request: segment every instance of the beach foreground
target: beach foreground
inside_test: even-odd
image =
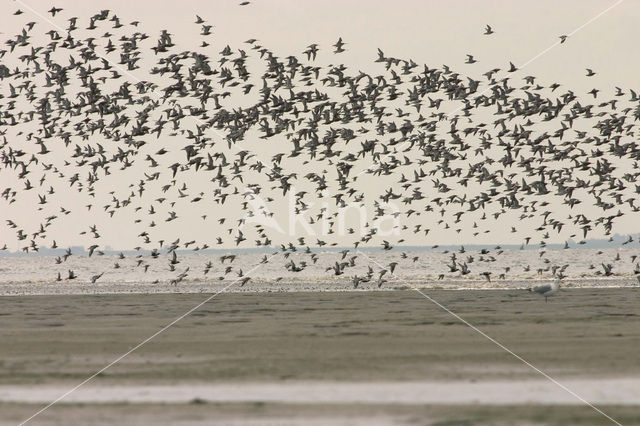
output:
[[[611,421],[414,290],[378,292],[221,294],[34,419],[31,424],[67,424],[70,417],[83,424],[212,424],[582,424],[611,424]],[[637,356],[640,346],[636,289],[565,289],[547,303],[527,292],[510,290],[431,290],[428,295],[594,405],[622,424],[640,424],[640,365]],[[3,297],[0,355],[0,408],[2,424],[17,424],[208,297],[204,294],[162,294],[156,295],[38,296]]]

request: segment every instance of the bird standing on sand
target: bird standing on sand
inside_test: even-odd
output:
[[[561,278],[557,277],[552,284],[547,284],[538,286],[534,286],[529,289],[529,291],[533,292],[545,297],[545,302],[548,302],[548,297],[558,292],[559,291]]]

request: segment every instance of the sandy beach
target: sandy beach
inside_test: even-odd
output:
[[[33,424],[62,424],[69,414],[87,424],[107,424],[122,419],[130,424],[393,424],[611,424],[601,415],[413,290],[377,292],[366,291],[221,294],[36,418]],[[566,289],[546,303],[528,292],[512,290],[472,291],[430,290],[430,296],[622,424],[640,424],[640,366],[637,362],[640,332],[634,319],[637,315],[637,289]],[[207,297],[203,294],[120,295],[38,296],[2,297],[0,400],[3,424],[17,424]]]
[[[225,404],[230,403],[315,404],[332,404],[349,405],[353,404],[440,405],[489,405],[493,406],[510,405],[585,405],[583,401],[548,379],[508,380],[439,381],[369,382],[315,381],[245,382],[233,382],[206,384],[195,384],[137,385],[131,384],[102,386],[89,384],[63,398],[65,404],[187,404],[196,402]],[[579,391],[579,396],[596,405],[615,405],[640,406],[640,377],[561,380],[568,389]],[[7,385],[0,387],[0,401],[7,403],[48,404],[69,390],[69,386],[55,385]]]
[[[583,426],[640,424],[640,113],[639,78],[640,0],[504,1],[189,1],[126,1],[17,0],[4,3],[0,62],[0,425],[174,425],[187,426],[228,425]]]

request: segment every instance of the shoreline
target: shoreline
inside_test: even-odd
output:
[[[303,293],[382,292],[419,289],[424,290],[468,291],[525,291],[534,285],[551,282],[552,278],[508,280],[489,283],[480,280],[438,281],[423,280],[418,284],[409,280],[398,280],[387,283],[381,288],[374,286],[361,286],[355,289],[349,281],[335,282],[302,281],[298,282],[250,282],[244,286],[240,286],[240,281],[222,281],[210,282],[200,281],[182,282],[176,286],[168,283],[134,282],[113,282],[92,284],[88,282],[61,283],[47,282],[0,283],[0,297],[21,296],[86,295],[113,295],[124,294],[133,295],[156,294],[197,294],[232,293],[242,294],[251,293]],[[562,291],[577,289],[640,289],[640,285],[635,278],[618,277],[610,279],[569,279],[563,282]]]

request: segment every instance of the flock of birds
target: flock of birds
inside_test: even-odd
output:
[[[179,250],[204,250],[218,246],[278,248],[287,260],[283,267],[293,275],[318,260],[318,247],[339,245],[333,239],[340,209],[364,205],[374,216],[359,233],[350,227],[345,235],[354,239],[352,247],[342,250],[342,260],[326,267],[328,274],[349,276],[349,269],[364,259],[357,248],[379,244],[385,250],[393,250],[409,234],[429,246],[429,233],[436,228],[457,233],[472,229],[474,237],[489,233],[508,216],[520,223],[536,223],[529,235],[523,235],[523,247],[539,239],[540,258],[545,259],[546,241],[567,230],[583,245],[590,232],[612,233],[614,222],[624,215],[637,215],[640,149],[636,134],[640,111],[640,99],[635,91],[619,88],[607,99],[596,89],[578,94],[558,83],[546,84],[531,75],[523,76],[516,65],[487,70],[479,81],[444,65],[436,67],[389,55],[379,49],[369,72],[352,70],[338,61],[348,45],[341,38],[325,52],[319,44],[311,44],[299,55],[283,56],[252,38],[238,48],[214,45],[213,26],[197,15],[194,26],[200,30],[201,44],[197,49],[179,49],[166,29],[155,38],[139,30],[139,20],[127,24],[110,10],[102,10],[83,22],[77,17],[68,18],[65,28],[43,28],[43,23],[25,22],[23,29],[5,42],[0,70],[0,200],[6,209],[15,202],[43,216],[38,226],[21,225],[20,217],[7,218],[3,240],[28,252],[60,247],[47,234],[69,214],[131,220],[139,233],[135,266],[146,271],[153,259],[165,261],[176,285],[189,276],[190,270],[179,270]],[[276,235],[256,217],[273,218],[268,206],[282,203],[286,196],[294,197],[293,213],[306,216],[309,223],[329,229],[315,244],[300,236]],[[447,252],[450,275],[474,275],[490,281],[492,274],[474,265],[500,261],[501,248],[483,249],[475,263]],[[370,283],[380,286],[402,265],[394,262],[383,267],[369,264],[368,274],[350,276],[355,287]],[[186,240],[180,235],[171,236],[171,225],[181,221],[195,230],[214,225],[223,229],[216,237]],[[548,263],[543,272],[555,277],[554,284],[533,289],[545,296],[556,291],[569,266]],[[397,238],[380,237],[374,222],[389,215],[400,219]],[[100,229],[94,225],[79,233],[90,241],[88,257],[104,254]],[[221,280],[237,274],[243,286],[250,278],[232,265],[236,255],[228,254],[221,257]],[[615,261],[603,261],[601,275],[615,275]],[[199,224],[183,218],[183,211],[202,211]],[[54,7],[49,10],[50,18],[61,23],[64,10]],[[74,201],[70,209],[56,195],[72,192]],[[113,187],[114,178],[131,178],[127,186]],[[328,201],[335,209],[314,207],[318,198]],[[69,248],[55,263],[62,264],[73,254]],[[57,280],[78,278],[70,269]],[[403,254],[401,262],[416,262],[420,258]],[[468,54],[466,64],[477,64],[477,59]],[[483,34],[493,36],[496,32],[488,25]],[[635,273],[640,276],[640,267],[634,255]],[[89,278],[96,283],[104,271]],[[215,267],[208,261],[204,275]],[[254,208],[257,198],[264,204]]]

